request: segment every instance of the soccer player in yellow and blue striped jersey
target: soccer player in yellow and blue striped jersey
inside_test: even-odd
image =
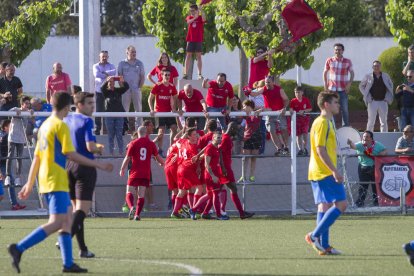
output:
[[[347,205],[345,189],[343,183],[343,177],[337,168],[336,141],[334,126],[332,121],[333,115],[338,114],[339,110],[338,95],[330,92],[320,92],[317,101],[319,107],[321,111],[321,115],[313,122],[310,134],[311,153],[309,167],[308,178],[311,182],[315,202],[318,206],[317,221],[317,225],[313,232],[307,234],[305,238],[308,243],[321,255],[337,255],[342,253],[329,245],[329,229],[338,218],[345,210]]]
[[[88,271],[73,262],[72,250],[71,231],[72,208],[69,196],[69,192],[68,177],[65,168],[67,158],[80,164],[88,166],[96,167],[103,170],[112,171],[112,164],[108,163],[101,163],[78,154],[73,146],[68,126],[61,120],[68,115],[70,108],[71,98],[69,94],[65,93],[55,93],[53,96],[53,110],[52,114],[42,125],[38,134],[38,142],[36,146],[34,157],[29,173],[28,180],[19,193],[19,198],[23,199],[27,199],[32,191],[37,173],[39,180],[39,192],[43,195],[49,206],[49,221],[36,229],[22,240],[16,244],[12,244],[8,246],[8,251],[12,259],[12,266],[19,273],[21,256],[24,251],[39,243],[52,234],[59,231],[59,241],[61,248],[61,252],[63,263],[63,272],[72,272],[79,273]]]

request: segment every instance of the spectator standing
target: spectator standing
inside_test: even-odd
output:
[[[210,112],[223,112],[226,116],[230,113],[232,102],[231,100],[234,96],[233,88],[231,84],[227,81],[227,77],[225,73],[219,73],[216,80],[203,79],[202,84],[203,88],[208,88],[207,97],[206,95],[207,111]],[[226,125],[224,117],[218,117],[218,118],[223,129],[225,129]]]
[[[71,95],[72,95],[72,83],[70,78],[68,74],[63,72],[63,68],[61,64],[62,63],[57,62],[53,64],[53,73],[46,78],[46,82],[45,86],[46,92],[46,97],[47,103],[51,104],[51,100],[54,93],[59,92],[65,92]]]
[[[4,119],[1,124],[0,139],[0,154],[2,159],[0,161],[0,170],[2,177],[0,181],[0,185],[2,188],[6,175],[6,160],[8,153],[8,140],[10,125],[11,121],[8,119]],[[9,198],[11,205],[11,209],[15,211],[16,210],[26,209],[26,205],[20,205],[17,200],[14,185],[8,185],[7,188],[8,188]],[[14,179],[12,175],[11,178],[11,183],[14,183]],[[3,194],[1,193],[0,193],[1,196]]]
[[[305,112],[310,112],[312,109],[310,101],[307,97],[303,96],[304,92],[303,88],[298,85],[295,89],[295,98],[291,100],[290,105],[290,109],[297,112],[296,123],[296,135],[297,143],[299,150],[297,154],[299,156],[308,156],[307,144],[307,140],[310,122],[310,115],[305,115]]]
[[[414,44],[413,44],[409,46],[407,50],[408,54],[408,56],[407,61],[404,61],[403,63],[403,67],[402,74],[405,76],[409,70],[414,70]]]
[[[6,73],[6,68],[8,64],[7,62],[1,62],[0,67],[0,78],[4,78]]]
[[[136,58],[136,51],[135,46],[129,45],[126,50],[126,54],[127,58],[119,63],[118,68],[118,75],[123,77],[124,81],[128,83],[129,89],[122,96],[122,104],[124,108],[125,112],[129,112],[131,103],[132,100],[135,112],[142,112],[142,96],[141,89],[144,84],[145,80],[145,75],[144,66],[142,62]],[[135,118],[135,129],[138,129],[142,121],[142,118]]]
[[[187,43],[186,52],[186,56],[184,70],[184,74],[183,78],[186,79],[188,78],[188,71],[194,54],[196,55],[198,72],[198,79],[203,79],[202,72],[202,46],[204,38],[204,25],[206,21],[206,17],[202,9],[202,5],[199,7],[195,4],[190,5],[190,15],[186,17],[187,29],[187,34],[186,39]]]
[[[202,112],[207,113],[207,107],[206,103],[202,94],[199,90],[193,88],[191,84],[186,84],[183,88],[178,94],[178,99],[177,104],[178,108],[178,112],[182,114],[182,112]],[[197,130],[203,130],[205,125],[206,117],[196,117],[197,125]]]
[[[361,141],[354,144],[349,138],[347,142],[349,146],[353,149],[357,151],[359,164],[358,167],[359,182],[360,180],[358,191],[358,198],[355,204],[359,207],[363,207],[369,186],[371,186],[372,190],[372,198],[374,206],[378,206],[378,199],[375,181],[375,165],[374,156],[382,155],[386,155],[387,151],[384,145],[379,142],[374,140],[374,135],[372,131],[366,130],[364,133]]]
[[[116,69],[114,65],[108,62],[109,56],[108,51],[102,50],[99,55],[99,62],[93,65],[93,73],[95,80],[96,112],[103,112],[105,108],[104,104],[105,102],[105,98],[101,90],[101,87],[104,81],[110,76],[116,76]],[[102,121],[105,122],[105,119],[100,117],[95,117],[95,132],[94,130],[95,135],[100,135],[102,127]]]
[[[259,154],[263,154],[265,150],[266,136],[266,120],[267,116],[262,116],[262,119],[260,124],[260,128],[262,139],[261,146],[259,150]],[[256,96],[248,95],[248,99],[254,102],[255,106],[256,109],[260,109],[264,108],[264,98],[262,94],[260,94]],[[265,83],[264,79],[261,79],[263,80],[258,81],[253,84],[253,91],[257,92],[257,90],[264,87]]]
[[[6,92],[10,92],[12,96],[10,104],[11,104],[10,108],[13,107],[17,107],[19,103],[18,102],[18,96],[22,95],[23,93],[23,86],[21,80],[17,77],[15,76],[15,72],[16,68],[13,64],[9,64],[6,66],[5,73],[5,77],[0,79],[0,94],[5,94]]]
[[[8,152],[6,164],[6,173],[5,186],[11,185],[11,174],[12,158],[17,157],[16,164],[16,176],[14,182],[15,186],[21,186],[22,184],[21,180],[22,164],[22,158],[24,146],[27,142],[26,131],[25,132],[28,122],[28,117],[20,117],[20,113],[23,111],[28,111],[30,108],[30,97],[26,96],[21,98],[21,107],[15,107],[9,110],[16,112],[16,116],[13,116],[11,120],[9,136],[8,141]],[[33,109],[29,111],[33,113]]]
[[[170,83],[177,87],[178,79],[179,74],[178,73],[177,69],[172,65],[169,57],[167,53],[163,52],[160,56],[157,64],[151,71],[147,76],[147,79],[155,85],[156,84],[160,82],[162,82],[162,70],[165,68],[169,70],[171,74],[169,80]],[[157,75],[157,81],[154,81],[152,77]]]
[[[258,81],[263,80],[269,73],[270,68],[272,68],[273,64],[273,60],[272,55],[274,54],[274,50],[272,49],[268,51],[267,52],[265,47],[258,47],[256,51],[256,56],[250,59],[250,69],[249,82],[248,84],[251,89],[255,88],[254,87],[254,83]]]
[[[125,92],[130,88],[128,84],[121,75],[120,78],[117,82],[119,83],[119,87],[115,87],[115,77],[111,76],[101,85],[101,90],[104,95],[105,99],[105,112],[126,112],[122,104],[122,97]],[[108,133],[109,151],[110,155],[114,155],[114,139],[116,136],[119,154],[119,155],[123,155],[124,146],[122,134],[123,129],[124,117],[109,117],[105,120]]]
[[[373,132],[377,114],[378,112],[380,123],[380,128],[381,132],[388,132],[387,115],[388,117],[388,105],[392,104],[393,98],[393,85],[392,81],[390,77],[387,73],[381,71],[381,61],[373,61],[373,72],[366,75],[365,76],[360,83],[359,89],[363,96],[363,99],[367,107],[368,117],[367,130]]]
[[[334,51],[335,55],[327,59],[323,73],[324,87],[325,91],[330,91],[338,94],[340,98],[340,106],[342,118],[342,126],[349,126],[348,98],[348,96],[354,77],[354,73],[351,60],[343,57],[344,45],[337,42],[334,46]]]
[[[403,84],[397,86],[395,91],[397,100],[401,99],[400,120],[400,129],[404,129],[408,124],[414,125],[414,71],[408,69],[406,77],[407,81]]]
[[[395,151],[398,154],[413,154],[414,152],[413,143],[414,133],[414,129],[412,125],[408,125],[404,127],[403,132],[403,136],[398,139],[396,144]]]

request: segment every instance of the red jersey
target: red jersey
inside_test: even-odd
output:
[[[162,71],[164,68],[169,69],[170,73],[171,73],[169,81],[172,85],[173,83],[175,78],[179,76],[177,69],[173,66],[156,65],[152,70],[151,69],[150,75],[153,76],[157,75],[158,79],[158,82],[161,82],[163,78],[162,77]]]
[[[266,60],[262,60],[258,62],[254,63],[253,61],[254,59],[253,57],[250,61],[250,69],[249,82],[248,84],[250,88],[253,88],[253,84],[257,81],[263,80],[269,73],[269,69],[267,63],[269,62]]]
[[[178,99],[182,100],[184,103],[186,112],[201,112],[203,111],[203,107],[200,101],[204,99],[203,95],[202,94],[199,90],[195,89],[193,89],[193,94],[191,98],[188,98],[183,89],[178,94]]]
[[[263,90],[264,102],[264,107],[267,108],[271,108],[272,111],[278,111],[282,109],[284,107],[283,100],[281,96],[281,87],[276,85],[274,85],[273,89],[268,89],[266,85]]]
[[[227,80],[221,89],[216,81],[210,81],[206,99],[207,106],[219,108],[220,107],[226,107],[227,105],[227,98],[230,99],[234,97],[233,87]]]
[[[290,108],[297,112],[300,111],[313,108],[311,106],[310,100],[306,97],[302,96],[302,101],[299,101],[297,98],[293,98],[290,102]],[[311,117],[308,115],[306,115],[306,117]]]
[[[207,158],[208,155],[211,159],[209,164],[215,176],[220,178],[221,176],[220,157],[219,148],[210,143],[207,147],[204,153],[204,154]],[[206,167],[204,174],[206,179],[211,179],[211,177]]]
[[[198,143],[198,148],[201,150],[205,148],[212,140],[213,134],[215,133],[211,132],[209,132],[203,136],[199,138]]]
[[[196,156],[198,153],[198,148],[197,144],[191,144],[187,139],[187,141],[183,143],[180,149],[180,155],[182,159],[182,160],[179,166],[187,170],[197,170],[198,165],[198,161],[197,163],[192,163],[192,157]]]
[[[151,91],[151,94],[155,95],[155,111],[158,112],[170,112],[172,111],[171,106],[171,97],[177,95],[177,91],[175,87],[171,84],[165,85],[163,83],[159,84],[155,84]]]
[[[245,119],[246,124],[244,132],[244,141],[245,141],[251,138],[254,133],[260,129],[261,117],[251,116],[246,116]]]
[[[196,131],[200,138],[201,137],[205,135],[203,134],[205,134],[203,130],[196,130]]]
[[[224,167],[227,168],[225,169],[230,168],[231,170],[232,158],[231,160],[233,144],[231,136],[225,133],[222,136],[222,141],[220,145],[219,146],[220,151],[221,149]]]
[[[164,167],[165,169],[169,167],[178,167],[178,147],[176,143],[175,143],[171,145],[168,151],[167,156],[165,160],[165,164]],[[175,162],[173,162],[171,161],[175,158],[173,157],[177,157]]]
[[[196,20],[195,20],[190,24],[188,24],[188,30],[186,38],[187,43],[188,42],[203,42],[204,29],[204,25],[205,21],[203,21],[202,17],[200,14]],[[186,21],[187,22],[195,17],[191,16],[187,16]]]
[[[131,165],[129,178],[133,178],[150,179],[151,169],[151,155],[157,156],[158,154],[157,146],[151,140],[146,137],[142,137],[135,140],[130,143],[127,152],[127,156],[131,158],[132,163]]]

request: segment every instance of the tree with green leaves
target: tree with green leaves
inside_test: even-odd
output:
[[[2,50],[2,60],[6,60],[18,65],[35,49],[41,49],[49,35],[51,27],[56,21],[59,18],[68,11],[70,4],[70,0],[62,0],[58,1],[54,0],[46,0],[42,1],[35,1],[32,3],[26,3],[18,7],[19,13],[11,21],[6,21],[0,29],[0,47]]]
[[[386,18],[392,34],[397,41],[398,41],[399,45],[406,48],[410,45],[414,43],[414,1],[408,0],[389,0],[386,9]]]
[[[156,45],[161,51],[165,52],[174,60],[183,63],[185,58],[185,55],[187,26],[185,19],[189,12],[189,5],[195,2],[192,0],[147,0],[143,7],[143,11],[142,12],[145,26],[148,32],[158,38],[158,41]],[[219,41],[214,20],[216,7],[213,1],[213,3],[206,5],[203,9],[206,15],[206,23],[204,26],[204,36],[203,53],[214,52],[218,50]],[[189,76],[193,75],[190,72]]]
[[[253,56],[258,46],[267,46],[270,48],[279,48],[283,45],[283,51],[278,51],[273,55],[274,61],[274,65],[271,72],[277,76],[298,65],[308,69],[314,60],[311,54],[320,44],[324,40],[329,37],[333,27],[333,18],[325,16],[327,10],[330,6],[330,1],[325,1],[311,0],[307,1],[312,8],[317,12],[324,27],[320,30],[303,38],[296,43],[288,44],[290,37],[286,25],[281,15],[282,10],[289,1],[256,0],[252,1],[242,0],[217,0],[217,7],[216,26],[221,40],[228,48],[233,49],[237,47],[241,49],[249,56]],[[246,71],[246,67],[241,69]]]

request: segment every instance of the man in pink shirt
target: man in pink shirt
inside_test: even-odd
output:
[[[58,62],[57,62],[53,64],[53,74],[49,75],[46,79],[46,86],[45,84],[46,92],[46,97],[47,103],[51,104],[52,95],[57,92],[66,92],[70,94],[72,94],[72,84],[69,75],[63,72],[62,69],[62,65]]]

